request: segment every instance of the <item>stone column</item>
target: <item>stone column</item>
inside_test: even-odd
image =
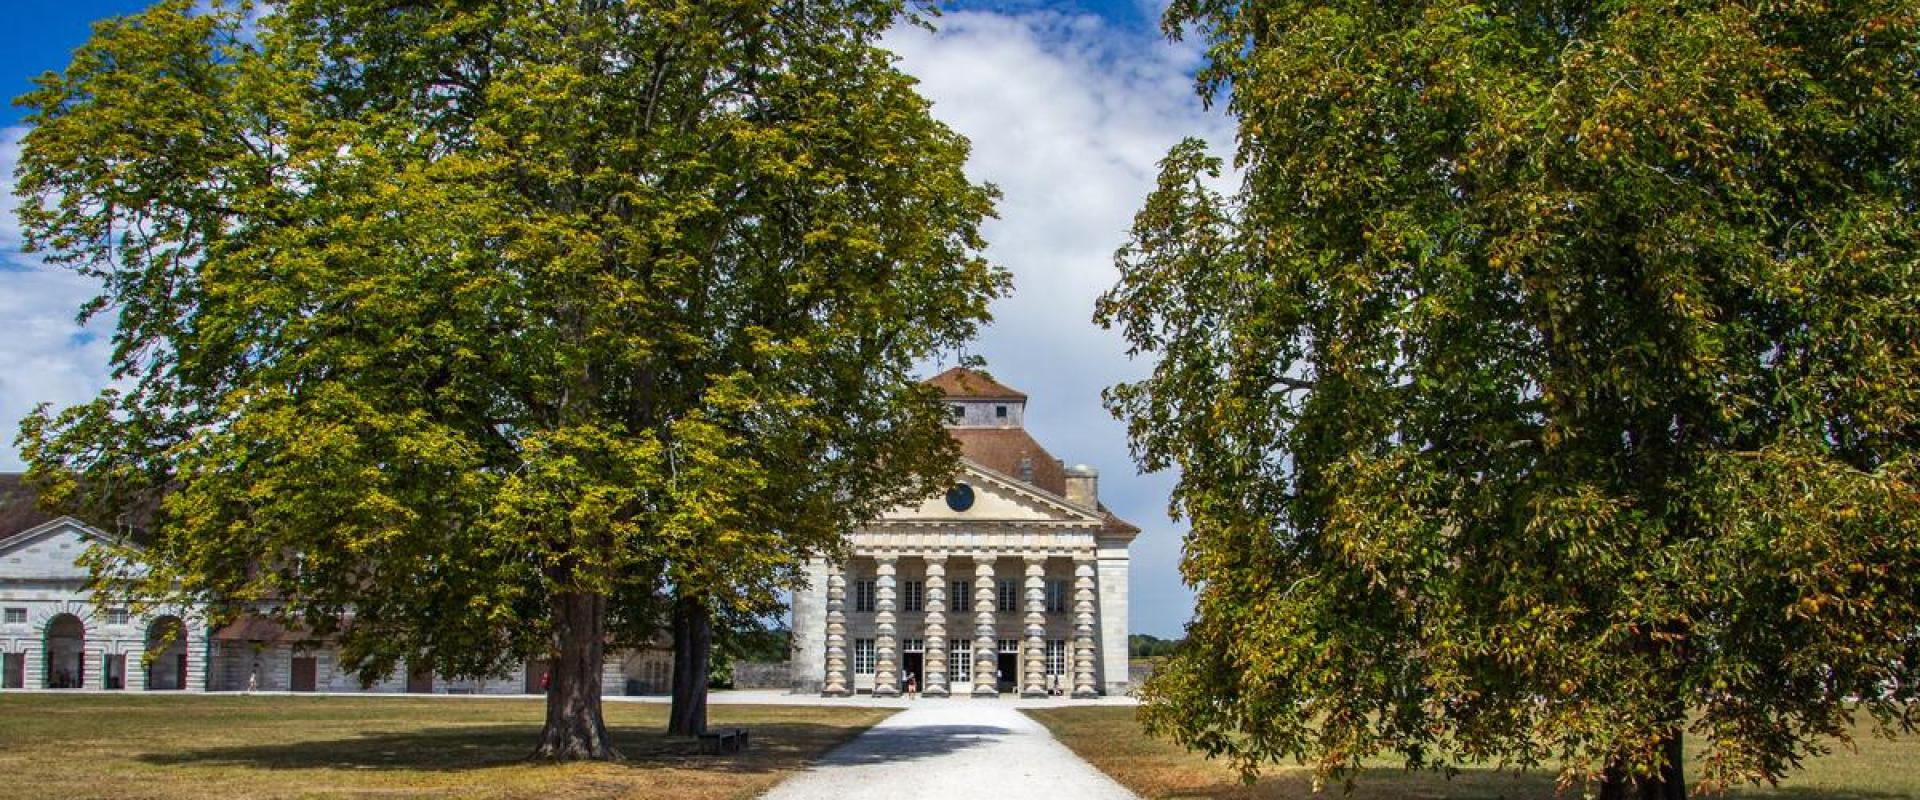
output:
[[[1073,648],[1073,697],[1083,699],[1098,697],[1095,673],[1095,653],[1094,642],[1095,622],[1094,565],[1091,560],[1075,560],[1074,607],[1075,618]]]
[[[1045,669],[1045,563],[1042,557],[1029,555],[1025,559],[1025,601],[1023,677],[1021,696],[1026,697],[1047,697]]]
[[[203,621],[188,623],[182,615],[182,637],[186,644],[188,658],[186,671],[180,678],[183,690],[198,692],[209,691],[212,677],[211,660],[214,650],[209,630]]]
[[[850,695],[847,667],[845,598],[846,592],[846,582],[842,568],[837,564],[830,564],[827,580],[826,627],[826,669],[822,692],[823,697],[844,697]]]
[[[978,697],[998,697],[998,689],[996,677],[998,658],[996,632],[996,594],[994,560],[991,555],[977,555],[975,559],[975,606],[976,614],[975,637],[975,662],[973,674],[973,696]]]
[[[1131,688],[1128,666],[1128,612],[1127,605],[1130,561],[1123,548],[1103,547],[1096,565],[1097,580],[1098,614],[1097,624],[1101,687],[1108,696],[1125,695]]]
[[[891,556],[877,557],[875,619],[875,682],[873,693],[876,697],[898,696],[899,692],[895,604],[896,592],[896,559]]]
[[[825,636],[826,614],[825,604],[828,567],[826,559],[815,557],[808,560],[804,567],[805,586],[794,588],[791,605],[792,611],[789,662],[789,690],[795,694],[813,694],[822,691],[825,668]]]
[[[928,556],[927,561],[925,583],[925,610],[923,670],[922,690],[927,697],[945,697],[949,696],[948,659],[945,620],[947,585],[944,556]]]
[[[46,658],[44,633],[46,624],[43,619],[34,629],[41,633],[38,637],[24,641],[21,650],[24,658],[23,689],[46,689],[46,679],[45,668]]]

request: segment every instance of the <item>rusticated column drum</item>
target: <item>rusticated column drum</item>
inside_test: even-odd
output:
[[[1094,586],[1095,566],[1092,560],[1075,560],[1074,607],[1075,618],[1073,648],[1073,696],[1079,699],[1098,697],[1095,675],[1095,595]]]
[[[975,661],[973,673],[973,695],[977,697],[994,697],[998,695],[997,664],[995,568],[992,556],[980,555],[975,558]]]
[[[898,696],[899,692],[895,603],[896,597],[896,560],[892,557],[877,558],[875,620],[875,682],[873,694],[878,697]]]
[[[821,695],[832,697],[843,697],[850,695],[847,668],[845,598],[846,582],[842,567],[830,563],[827,582],[826,651],[826,671]]]
[[[1022,697],[1043,697],[1047,695],[1045,672],[1045,623],[1044,608],[1045,598],[1044,559],[1029,556],[1025,561],[1025,606],[1023,655],[1022,664],[1023,677],[1021,693]]]
[[[923,693],[929,697],[945,697],[949,695],[948,658],[945,618],[947,589],[945,559],[937,556],[927,559],[925,586],[924,661],[922,670],[924,674]]]

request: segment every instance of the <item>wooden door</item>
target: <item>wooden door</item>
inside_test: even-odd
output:
[[[432,693],[434,687],[433,674],[430,668],[422,667],[411,667],[408,674],[406,689],[407,693]]]
[[[312,656],[299,656],[292,659],[290,689],[296,692],[313,692],[317,690],[317,658]]]
[[[103,678],[104,688],[111,690],[125,689],[125,674],[126,654],[106,654],[103,659]]]

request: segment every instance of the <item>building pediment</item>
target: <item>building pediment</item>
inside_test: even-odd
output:
[[[986,525],[997,524],[1035,524],[1069,526],[1100,526],[1104,519],[1093,510],[1084,508],[1013,477],[997,472],[963,457],[955,485],[971,495],[971,503],[957,509],[945,493],[914,503],[900,506],[883,514],[871,524],[875,526],[941,524]]]
[[[0,540],[0,578],[46,581],[85,580],[89,570],[76,562],[95,543],[111,544],[118,540],[72,517],[59,517]]]

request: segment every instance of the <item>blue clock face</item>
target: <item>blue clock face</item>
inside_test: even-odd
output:
[[[946,502],[949,508],[957,512],[963,512],[971,508],[975,500],[974,492],[971,486],[961,483],[952,487],[946,494]]]

